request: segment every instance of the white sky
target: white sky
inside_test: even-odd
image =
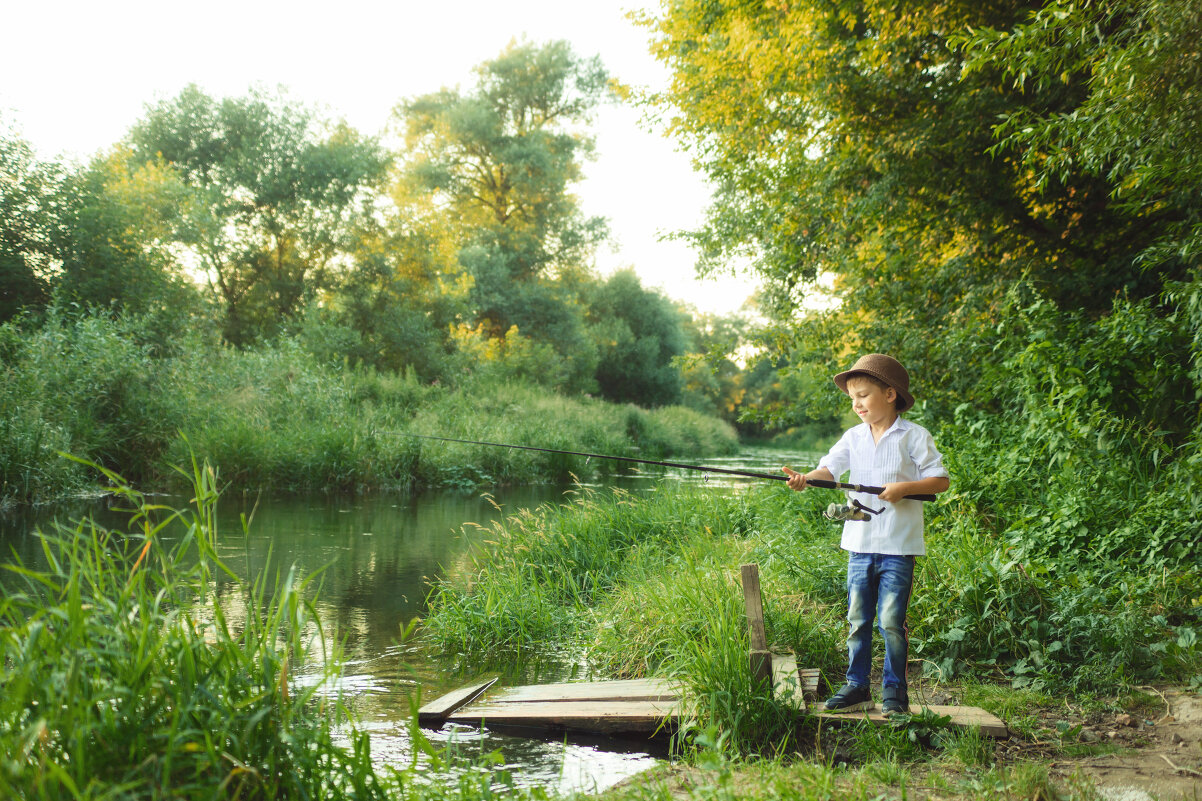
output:
[[[214,0],[198,4],[153,0],[40,0],[11,4],[4,13],[5,30],[0,51],[0,119],[12,123],[46,157],[86,158],[120,139],[150,103],[172,97],[191,82],[217,97],[242,95],[253,85],[286,87],[290,97],[319,107],[368,134],[380,134],[395,104],[403,98],[471,82],[473,66],[495,57],[516,36],[539,42],[566,38],[580,56],[599,55],[613,76],[632,85],[663,85],[667,72],[647,53],[647,34],[624,17],[629,8],[658,8],[653,0],[517,0],[485,3],[478,0],[397,0],[391,3],[356,0],[317,4],[300,0]],[[632,265],[647,284],[707,312],[735,312],[754,289],[751,280],[727,276],[701,281],[694,277],[694,255],[684,243],[660,242],[659,235],[697,225],[709,200],[708,188],[683,154],[657,132],[643,130],[638,110],[616,107],[600,110],[596,132],[598,153],[578,191],[585,213],[609,218],[615,249],[598,254],[601,273]]]

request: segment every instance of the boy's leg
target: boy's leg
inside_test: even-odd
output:
[[[848,616],[849,632],[847,642],[849,658],[849,665],[846,677],[848,683],[857,686],[869,686],[872,655],[871,646],[873,621],[878,605],[877,573],[873,554],[853,553],[849,554],[847,583],[848,595]]]
[[[847,577],[849,634],[848,638],[849,666],[845,685],[824,703],[827,712],[849,712],[870,709],[874,706],[870,689],[871,647],[872,625],[876,607],[876,585],[872,555],[850,552]]]
[[[908,654],[908,627],[906,618],[912,587],[915,560],[913,556],[879,556],[878,564],[877,620],[885,645],[885,657],[883,669],[883,707],[886,712],[908,712],[908,699],[906,673]]]

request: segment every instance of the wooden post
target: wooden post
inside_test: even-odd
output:
[[[750,639],[750,667],[753,678],[763,682],[770,682],[772,677],[772,662],[766,638],[762,600],[757,564],[745,564],[740,567]]]

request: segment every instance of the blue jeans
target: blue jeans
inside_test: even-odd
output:
[[[912,587],[915,557],[850,552],[847,583],[849,633],[848,638],[849,666],[846,678],[849,685],[869,686],[872,657],[872,629],[875,616],[885,644],[883,683],[884,688],[906,688],[906,667],[908,651],[908,631],[906,615]]]

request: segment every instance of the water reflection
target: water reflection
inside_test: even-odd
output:
[[[538,486],[500,489],[489,496],[451,493],[341,497],[322,495],[260,497],[250,494],[227,494],[220,502],[218,549],[224,561],[239,577],[252,578],[266,573],[268,587],[294,569],[318,584],[316,606],[329,636],[335,632],[344,649],[344,671],[337,684],[322,688],[323,694],[340,692],[370,735],[374,757],[380,764],[407,765],[413,757],[409,731],[410,708],[418,695],[427,700],[479,679],[486,669],[453,658],[438,659],[399,639],[404,625],[424,612],[431,579],[452,570],[472,547],[485,547],[486,527],[499,517],[542,504],[562,502],[575,487]],[[469,770],[470,757],[497,751],[516,785],[587,791],[601,790],[654,764],[664,754],[662,745],[576,737],[547,740],[520,734],[452,726],[425,733],[435,746],[451,745],[460,758],[452,762],[451,772]],[[99,502],[68,504],[0,519],[0,553],[15,552],[26,564],[38,565],[42,555],[35,527],[92,516],[103,526],[122,528],[128,516]],[[666,481],[704,483],[718,491],[734,491],[757,480],[694,471],[646,469],[584,486],[618,486],[631,491],[649,491]],[[552,660],[506,667],[499,684],[514,685],[589,678],[571,653]],[[773,473],[783,464],[812,466],[814,455],[755,451],[700,464]],[[247,613],[242,585],[219,575],[216,588],[231,610]],[[184,506],[185,498],[159,498],[165,506]],[[321,674],[320,664],[307,666],[310,682]],[[252,518],[247,532],[242,527],[242,518]]]

